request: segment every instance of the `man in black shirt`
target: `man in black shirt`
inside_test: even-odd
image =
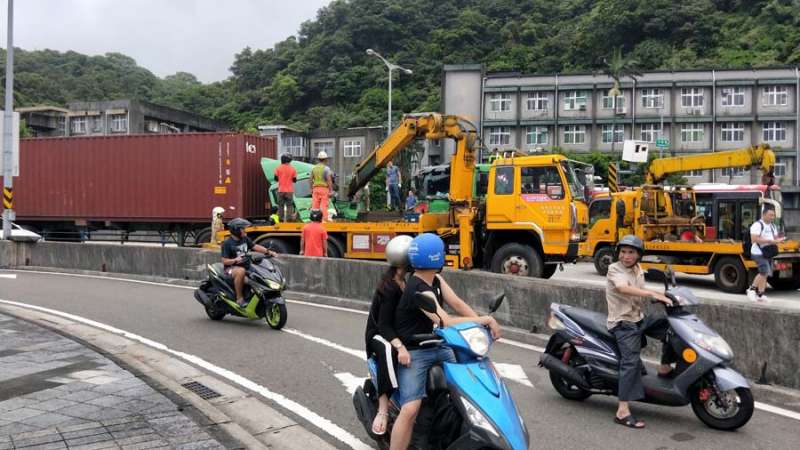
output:
[[[401,408],[392,430],[391,443],[391,450],[404,450],[408,447],[415,421],[425,394],[427,371],[434,365],[445,361],[454,362],[455,358],[450,348],[442,347],[415,348],[409,345],[412,335],[433,333],[434,325],[445,327],[464,322],[474,322],[488,327],[495,340],[499,338],[500,332],[498,323],[490,316],[478,316],[471,307],[458,297],[442,277],[438,275],[444,264],[444,243],[436,234],[426,233],[418,236],[412,241],[408,252],[411,265],[415,271],[408,281],[395,313],[395,329],[398,336],[409,348],[411,363],[407,366],[399,366],[398,371],[398,384],[397,400]],[[436,305],[436,313],[427,312],[421,308],[426,301]],[[441,307],[445,303],[462,317],[451,316]]]
[[[222,261],[226,269],[226,273],[233,278],[237,304],[242,307],[247,306],[247,300],[243,299],[243,294],[244,280],[246,273],[246,269],[240,264],[243,264],[245,255],[252,250],[258,252],[274,257],[277,253],[262,246],[256,244],[244,233],[244,229],[252,225],[249,221],[239,218],[235,218],[228,223],[228,227],[231,234],[223,243],[221,249],[222,257]]]

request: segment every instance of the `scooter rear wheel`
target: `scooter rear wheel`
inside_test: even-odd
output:
[[[586,399],[592,395],[591,392],[585,390],[573,384],[556,373],[551,371],[550,370],[549,376],[554,389],[563,397],[570,400],[581,401]]]
[[[722,392],[729,402],[733,402],[728,409],[722,408],[716,404],[713,394],[704,401],[701,399],[700,390],[698,389],[691,393],[691,405],[694,412],[701,421],[711,428],[726,431],[733,431],[745,425],[750,419],[753,413],[754,407],[754,400],[751,391],[747,388],[741,387],[734,390]]]

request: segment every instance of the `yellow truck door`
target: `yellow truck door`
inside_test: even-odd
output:
[[[516,197],[516,213],[515,222],[520,223],[536,224],[541,230],[544,236],[543,243],[546,254],[552,253],[558,254],[561,246],[569,245],[570,221],[569,195],[566,190],[566,185],[557,166],[549,165],[547,166],[521,166],[519,180],[520,188],[519,193]],[[558,247],[548,252],[550,246]]]
[[[517,168],[512,165],[499,165],[493,167],[490,172],[486,209],[486,217],[487,223],[502,223],[509,224],[515,222],[517,205],[515,192],[518,192],[517,184],[518,182],[516,174]]]

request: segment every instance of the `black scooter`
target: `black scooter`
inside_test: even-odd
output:
[[[242,317],[253,320],[264,318],[269,326],[274,329],[281,329],[287,321],[287,308],[282,293],[286,286],[285,279],[280,270],[268,257],[259,253],[249,253],[244,256],[243,264],[246,270],[244,290],[244,298],[250,299],[248,304],[244,308],[236,303],[236,298],[232,277],[226,274],[222,263],[208,264],[207,269],[208,277],[194,293],[195,299],[203,305],[209,318],[213,320],[221,320],[228,314]]]
[[[678,357],[675,376],[671,379],[660,378],[655,373],[644,375],[645,397],[643,402],[671,406],[683,406],[690,404],[697,417],[709,427],[722,430],[734,430],[746,424],[753,414],[754,400],[747,380],[729,366],[733,357],[732,350],[722,337],[703,323],[690,309],[701,302],[689,289],[677,286],[674,275],[670,269],[668,275],[660,271],[650,270],[648,275],[660,275],[664,279],[666,297],[672,300],[673,306],[665,306],[667,317],[670,327],[665,345],[670,345]],[[552,303],[548,326],[554,330],[539,364],[549,370],[551,383],[558,393],[570,400],[583,400],[594,394],[618,395],[619,357],[615,339],[606,328],[606,314],[560,304]]]

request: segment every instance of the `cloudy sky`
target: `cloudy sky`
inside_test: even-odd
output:
[[[131,56],[141,65],[161,77],[180,71],[193,73],[203,82],[217,81],[228,77],[234,54],[249,46],[253,48],[267,48],[297,32],[301,22],[316,18],[316,11],[331,0],[19,0],[15,0],[14,46],[28,50],[51,49],[62,51],[72,50],[91,55],[118,52]],[[0,44],[6,48],[6,30],[7,1],[0,1]]]

